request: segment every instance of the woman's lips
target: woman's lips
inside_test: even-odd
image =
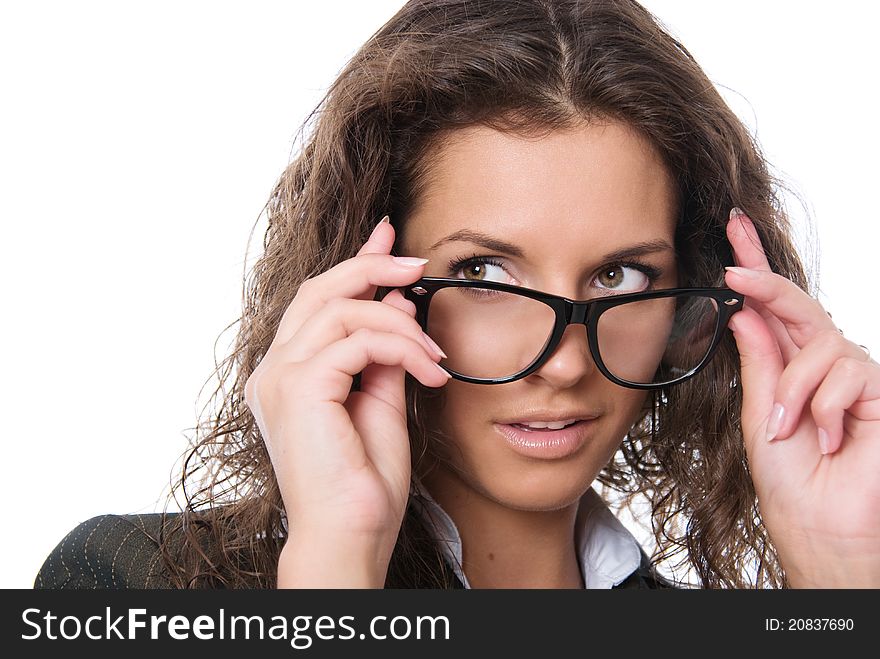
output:
[[[512,425],[527,431],[557,430],[560,430],[570,426],[577,422],[577,420],[573,421],[567,422],[560,428],[556,428],[532,426],[533,425],[522,423],[511,423],[506,425]]]
[[[596,419],[579,421],[560,430],[542,429],[527,429],[521,426],[512,424],[493,424],[507,443],[516,452],[524,456],[543,459],[558,459],[566,457],[578,451],[593,433],[596,423]]]

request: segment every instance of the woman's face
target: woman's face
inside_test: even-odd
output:
[[[452,133],[433,154],[423,191],[396,244],[398,254],[429,258],[424,275],[510,283],[575,299],[676,286],[674,243],[676,203],[672,179],[652,145],[622,123],[589,123],[528,139],[483,127],[465,128]],[[478,385],[451,379],[444,388],[443,407],[429,410],[428,426],[444,432],[449,442],[442,453],[448,462],[424,477],[431,491],[475,492],[507,507],[522,510],[553,510],[571,504],[583,494],[615,452],[624,435],[637,420],[647,393],[614,385],[597,370],[588,350],[585,325],[569,326],[556,350],[536,372],[518,381],[500,385]],[[554,449],[525,450],[503,432],[505,421],[541,419],[549,411],[551,418],[596,417],[583,426],[581,441]],[[655,247],[623,262],[608,259],[609,254],[651,242]],[[472,263],[455,271],[449,263],[474,256],[491,258],[492,263]],[[651,265],[661,274],[653,281],[640,270],[624,264],[635,262]],[[513,245],[514,249],[486,248],[475,234]],[[460,231],[472,232],[470,236],[453,236]]]

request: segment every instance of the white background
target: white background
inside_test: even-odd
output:
[[[0,186],[3,377],[1,381],[5,490],[0,559],[0,587],[29,587],[45,556],[75,524],[101,513],[153,512],[162,503],[169,476],[214,382],[198,395],[214,366],[214,341],[239,314],[243,267],[252,263],[261,245],[264,222],[259,223],[249,258],[245,252],[249,232],[290,155],[295,132],[345,61],[402,3],[396,0],[297,2],[52,2],[36,0],[0,4]],[[865,2],[740,1],[735,3],[653,0],[646,3],[688,47],[758,137],[775,169],[804,196],[820,244],[821,298],[850,338],[880,350],[880,331],[875,321],[878,163],[876,4]],[[226,333],[216,347],[221,360],[232,334]],[[800,220],[806,212],[793,199],[791,211]],[[803,241],[815,251],[816,241],[802,230]]]

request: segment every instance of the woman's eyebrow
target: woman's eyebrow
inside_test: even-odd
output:
[[[518,246],[480,232],[467,229],[461,229],[435,242],[428,250],[430,252],[449,242],[469,242],[493,251],[523,258],[525,252]],[[673,246],[666,240],[660,238],[652,240],[641,242],[615,251],[605,255],[601,260],[608,261],[615,261],[651,253],[665,251],[674,251]]]
[[[501,240],[480,232],[466,229],[462,229],[451,234],[439,240],[428,249],[429,252],[433,251],[444,244],[451,242],[469,242],[483,247],[490,250],[502,253],[506,253],[518,257],[524,257],[524,253],[521,248],[513,244]]]

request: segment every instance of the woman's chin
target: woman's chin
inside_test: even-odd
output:
[[[577,502],[589,488],[594,478],[585,479],[582,473],[568,477],[561,474],[520,474],[510,478],[502,478],[500,474],[493,474],[478,484],[473,482],[472,486],[488,498],[510,509],[526,511],[553,511],[565,508]]]

